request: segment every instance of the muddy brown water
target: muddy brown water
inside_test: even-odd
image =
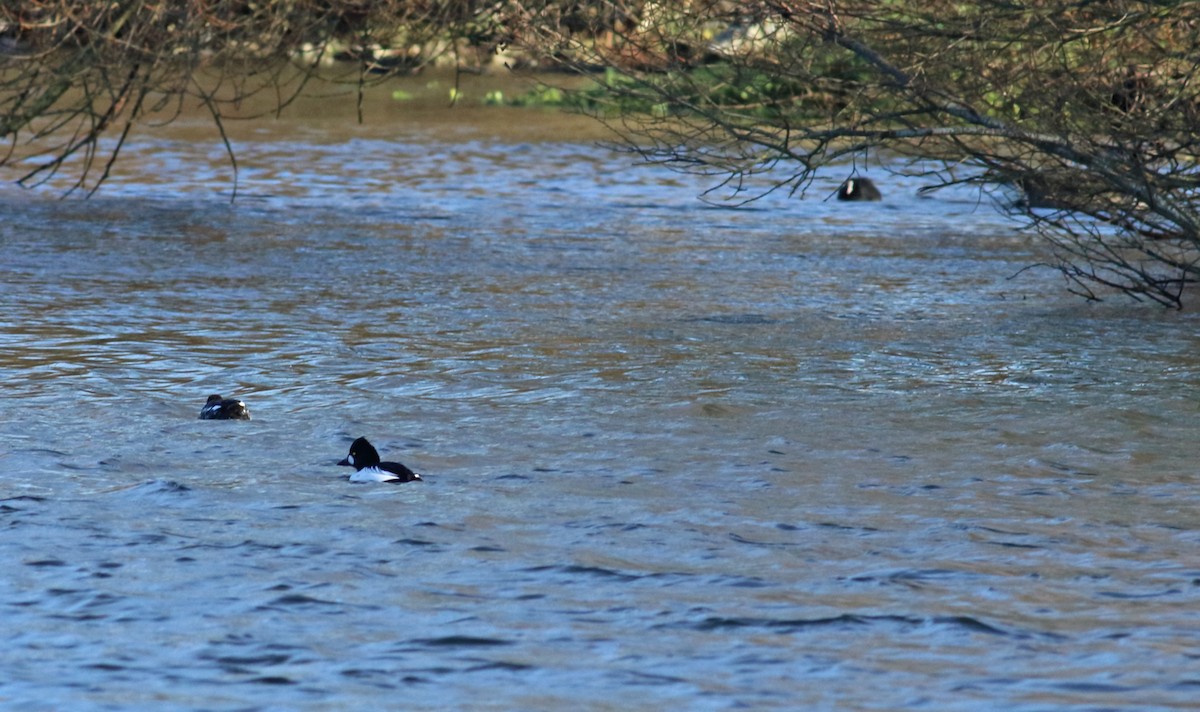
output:
[[[697,200],[703,181],[644,167],[595,144],[594,126],[536,111],[414,109],[383,103],[362,127],[304,112],[236,127],[240,198],[231,204],[224,152],[200,122],[150,132],[128,148],[114,181],[89,202],[3,187],[0,232],[0,544],[7,570],[0,582],[0,700],[10,709],[939,709],[1190,709],[1200,690],[1200,510],[1195,453],[1200,366],[1197,316],[1115,301],[1092,306],[1066,294],[1053,272],[1016,272],[1037,258],[1026,236],[971,194],[915,198],[916,183],[872,169],[886,199],[853,206],[825,200],[842,176],[830,175],[803,199],[774,196],[745,211],[718,210]],[[334,464],[360,434],[428,478],[404,487],[350,485]],[[195,416],[211,391],[245,398],[253,421],[199,422]]]

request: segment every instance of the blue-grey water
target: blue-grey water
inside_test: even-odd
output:
[[[294,117],[249,127],[238,138],[239,198],[230,204],[231,174],[214,136],[152,131],[127,148],[114,180],[91,200],[59,199],[55,188],[0,190],[0,556],[0,708],[30,710],[688,709],[1007,710],[1194,709],[1200,694],[1200,503],[1195,447],[1200,411],[1200,318],[1117,299],[1090,305],[1068,294],[1053,271],[1020,269],[1045,257],[1027,235],[969,192],[916,198],[917,182],[871,167],[886,200],[852,206],[825,200],[842,176],[830,174],[803,198],[774,195],[746,211],[719,210],[695,199],[704,181],[646,167],[555,126],[539,141],[536,113],[489,114],[524,130],[495,132],[472,111],[349,125]],[[427,477],[405,486],[351,485],[334,464],[359,435]],[[251,422],[197,421],[206,395],[243,397]]]

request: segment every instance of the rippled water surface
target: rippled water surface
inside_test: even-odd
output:
[[[213,138],[160,130],[133,144],[110,186],[89,202],[3,188],[0,233],[0,549],[7,573],[0,581],[0,706],[13,709],[1050,709],[1192,709],[1200,692],[1200,504],[1195,453],[1200,367],[1198,317],[1121,302],[1088,305],[1068,295],[1050,271],[1016,272],[1039,258],[1027,238],[971,194],[914,198],[918,184],[872,168],[885,202],[850,206],[825,200],[841,176],[830,175],[803,199],[773,196],[747,211],[718,210],[695,199],[705,183],[642,167],[545,116],[513,112],[489,120],[521,126],[497,133],[472,112],[378,119],[363,126],[293,119],[248,127],[238,136],[239,198],[230,204],[231,175]],[[358,435],[427,476],[423,485],[350,485],[334,464]],[[211,391],[245,398],[251,422],[197,421],[200,406]]]

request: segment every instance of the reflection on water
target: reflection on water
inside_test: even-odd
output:
[[[833,175],[802,201],[771,197],[757,209],[728,212],[694,200],[703,183],[639,168],[586,142],[494,141],[469,126],[397,137],[375,124],[342,135],[323,125],[288,135],[284,127],[239,144],[241,199],[231,205],[219,150],[163,135],[138,145],[103,198],[85,202],[7,191],[3,197],[0,360],[5,416],[0,422],[0,547],[10,565],[0,595],[8,624],[0,696],[19,707],[361,708],[367,705],[499,709],[688,707],[932,709],[1181,708],[1192,703],[1200,511],[1191,443],[1200,373],[1195,315],[1074,301],[1046,271],[1008,277],[1036,258],[1022,236],[967,195],[913,200],[916,184],[880,173],[884,202],[849,206],[820,200],[841,178]],[[429,476],[427,483],[393,487],[350,486],[334,464],[357,435]],[[209,392],[246,399],[255,421],[196,421]]]

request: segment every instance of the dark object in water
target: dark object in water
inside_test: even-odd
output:
[[[1034,176],[1024,176],[1016,180],[1016,187],[1021,191],[1021,195],[1014,203],[1014,207],[1023,210],[1034,209],[1067,210],[1071,207],[1067,202],[1055,197],[1053,189],[1041,176]]]
[[[351,482],[376,482],[401,483],[424,480],[421,476],[399,462],[382,462],[378,453],[365,437],[359,437],[352,443],[347,456],[336,465],[354,467],[356,471],[348,477]]]
[[[229,419],[250,420],[250,415],[244,402],[237,399],[224,399],[218,393],[209,396],[200,413],[200,419]]]
[[[850,177],[840,187],[837,194],[837,199],[841,201],[879,201],[883,197],[873,182],[867,178]]]

